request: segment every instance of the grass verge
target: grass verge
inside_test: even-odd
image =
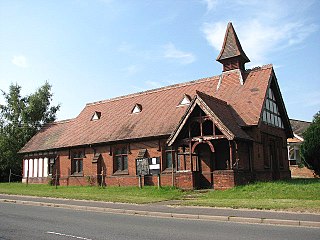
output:
[[[183,205],[205,206],[214,207],[248,208],[253,209],[265,209],[299,211],[303,211],[320,213],[320,179],[292,179],[287,181],[263,182],[259,182],[243,186],[239,186],[225,191],[211,191],[202,195],[198,198],[194,200],[184,201]]]
[[[52,197],[74,199],[79,199],[100,201],[113,202],[136,203],[141,204],[172,200],[181,200],[181,205],[192,206],[223,207],[238,208],[284,210],[306,212],[320,213],[320,179],[292,179],[287,181],[265,182],[260,182],[243,186],[239,186],[225,191],[212,191],[201,193],[194,191],[190,191],[186,192],[172,187],[162,187],[160,190],[155,187],[145,187],[141,189],[137,187],[108,187],[104,188],[85,186],[60,186],[56,189],[52,186],[47,185],[29,184],[29,185],[18,183],[0,183],[0,193],[46,197]],[[184,199],[191,195],[191,199]]]
[[[0,183],[0,193],[7,194],[24,195],[44,197],[49,197],[73,199],[81,199],[88,200],[112,202],[135,203],[142,204],[162,201],[171,200],[182,199],[186,193],[178,189],[170,187],[163,187],[159,189],[155,187],[145,187],[141,189],[137,187],[106,187],[106,188],[86,186],[59,186],[57,189],[52,186],[40,184],[30,184],[28,185],[20,183]]]

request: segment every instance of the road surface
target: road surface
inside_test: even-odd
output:
[[[270,239],[274,240],[281,239],[299,240],[318,239],[320,234],[319,228],[287,227],[281,226],[254,224],[246,224],[223,222],[160,218],[119,214],[100,213],[47,207],[30,206],[7,203],[0,203],[0,239],[49,239],[58,240],[71,239],[94,240],[98,239],[117,240],[127,239],[134,240],[148,240],[152,239],[167,240],[175,239],[179,240],[216,239],[222,240],[227,239],[260,239],[258,240]]]

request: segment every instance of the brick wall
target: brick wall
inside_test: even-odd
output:
[[[216,190],[223,190],[231,188],[235,186],[234,173],[234,171],[232,170],[218,170],[213,172],[213,176],[214,180],[213,188]]]
[[[297,178],[315,178],[316,175],[315,175],[314,171],[309,169],[306,167],[301,168],[298,166],[290,166],[291,173],[292,177]]]
[[[160,157],[161,170],[165,170],[164,165],[165,145],[166,139],[152,140],[136,142],[114,144],[112,145],[100,145],[66,149],[58,151],[58,159],[56,162],[56,169],[58,170],[59,182],[60,185],[96,185],[100,183],[101,173],[99,169],[104,169],[104,184],[107,186],[138,186],[139,180],[136,174],[136,159],[141,149],[147,149],[147,153],[146,157]],[[202,176],[215,189],[225,189],[250,182],[254,177],[258,180],[272,180],[272,173],[270,169],[266,169],[264,165],[264,153],[260,130],[264,133],[278,138],[284,140],[284,131],[267,126],[263,126],[261,130],[256,127],[248,130],[248,134],[254,139],[251,150],[252,160],[252,167],[255,174],[250,173],[248,144],[241,142],[238,143],[238,156],[240,160],[239,169],[236,173],[232,170],[216,170],[211,174],[210,163],[203,164],[203,172]],[[200,185],[196,177],[197,173],[187,172],[179,172],[174,174],[174,185],[181,188],[190,189]],[[128,167],[127,171],[121,172],[117,172],[115,166],[115,149],[125,147],[128,149]],[[83,159],[83,172],[80,174],[71,175],[71,162],[70,151],[84,151],[85,155]],[[289,167],[286,151],[286,144],[282,154],[284,163],[283,169],[280,169],[280,178],[285,179],[290,177]],[[172,176],[171,171],[163,171],[161,174],[161,186],[172,186]],[[158,185],[157,176],[149,176],[142,179],[142,185]],[[47,179],[30,179],[29,183],[36,182],[47,182]],[[92,162],[96,153],[101,154],[99,162]],[[236,153],[233,151],[234,158]]]
[[[185,172],[181,173],[176,173],[175,176],[175,186],[184,189],[192,189],[194,188],[193,183],[193,177],[192,172]]]

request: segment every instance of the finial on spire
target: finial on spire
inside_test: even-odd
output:
[[[227,71],[235,69],[245,70],[245,66],[244,68],[245,63],[250,62],[249,58],[247,57],[242,48],[239,40],[231,22],[229,22],[226,31],[224,40],[221,51],[216,60],[223,64],[223,71]]]

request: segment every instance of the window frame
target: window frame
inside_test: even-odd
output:
[[[283,123],[277,102],[277,100],[274,95],[273,91],[269,86],[267,93],[265,102],[262,114],[262,121],[266,124],[275,127],[279,128],[284,129],[284,125]]]
[[[56,160],[55,157],[49,157],[48,160],[48,173],[47,171],[48,176],[50,176],[54,175],[54,169]]]
[[[174,168],[175,164],[175,150],[171,148],[167,147],[164,154],[164,170],[172,170]],[[171,163],[169,166],[168,161],[168,157],[166,156],[170,155],[171,157]]]
[[[123,146],[125,147],[118,147],[114,149],[114,173],[128,173],[128,159],[129,151],[127,146]],[[118,164],[118,160],[120,159],[120,164]],[[120,170],[119,168],[120,165]],[[119,151],[120,149],[120,153]]]
[[[80,150],[81,151],[73,151],[71,157],[71,175],[74,176],[82,176],[83,174],[83,158],[85,157],[84,155],[84,151]]]

